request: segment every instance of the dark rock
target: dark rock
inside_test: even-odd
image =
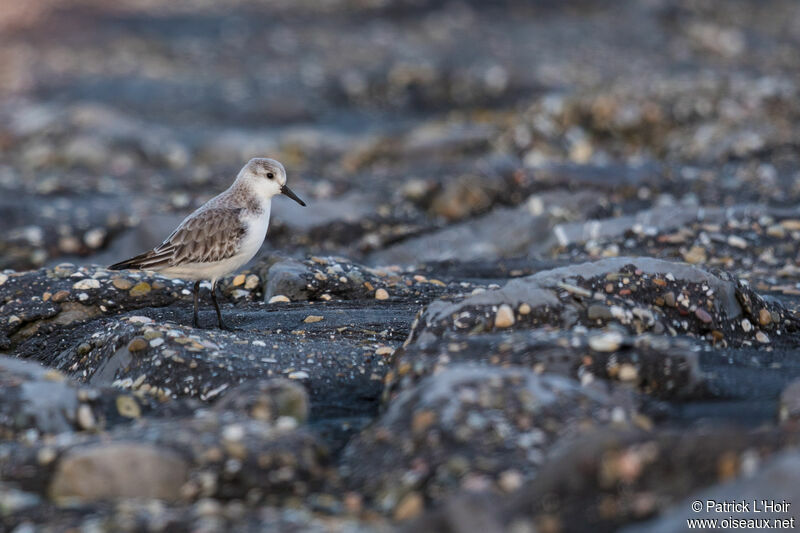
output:
[[[412,491],[419,491],[427,501],[439,501],[446,494],[461,487],[482,487],[486,489],[502,487],[504,475],[520,481],[528,478],[546,462],[550,451],[560,442],[605,425],[630,426],[633,414],[602,391],[582,388],[577,382],[553,375],[539,375],[529,370],[479,367],[471,365],[454,365],[421,381],[395,398],[375,424],[361,433],[344,451],[341,468],[348,485],[368,496],[378,508],[386,512],[396,512],[404,497]]]

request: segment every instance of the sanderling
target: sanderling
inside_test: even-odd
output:
[[[151,250],[132,258],[109,266],[111,270],[133,269],[157,271],[168,276],[194,281],[194,326],[198,327],[198,303],[201,280],[209,280],[212,286],[211,293],[220,328],[225,329],[216,295],[217,281],[222,277],[240,268],[253,258],[263,243],[268,227],[272,196],[284,194],[301,205],[306,205],[286,184],[286,173],[282,164],[276,160],[265,158],[253,158],[242,168],[233,184],[225,191],[210,200],[187,217],[162,243]]]

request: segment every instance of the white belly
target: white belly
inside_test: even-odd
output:
[[[212,282],[239,269],[251,260],[257,253],[264,241],[267,232],[270,212],[269,203],[261,216],[245,220],[249,228],[241,240],[239,252],[235,255],[220,261],[205,263],[189,263],[177,266],[171,266],[158,271],[164,275],[188,280],[208,280]]]

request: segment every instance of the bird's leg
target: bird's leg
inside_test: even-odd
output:
[[[199,304],[200,281],[196,281],[194,285],[193,291],[194,299],[193,297],[194,303],[193,322],[195,328],[199,328],[199,320],[198,316]]]
[[[229,329],[224,323],[222,317],[220,308],[217,299],[216,294],[217,284],[217,280],[214,280],[211,291],[212,299],[216,312],[218,320],[218,325],[220,329],[224,330]]]

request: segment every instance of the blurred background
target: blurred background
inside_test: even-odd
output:
[[[285,162],[292,187],[313,206],[305,211],[278,199],[268,242],[263,251],[340,253],[370,264],[452,259],[454,253],[426,243],[397,247],[492,211],[522,203],[531,193],[555,189],[595,191],[580,217],[597,218],[636,212],[649,205],[763,203],[790,205],[798,200],[800,4],[792,0],[489,1],[381,0],[170,1],[35,0],[3,3],[0,15],[0,268],[26,269],[59,262],[108,263],[158,243],[186,213],[226,187],[250,156],[270,156]],[[530,253],[536,234],[505,248],[475,246],[459,257],[482,259]],[[463,238],[490,243],[508,227],[502,218],[458,233]]]

